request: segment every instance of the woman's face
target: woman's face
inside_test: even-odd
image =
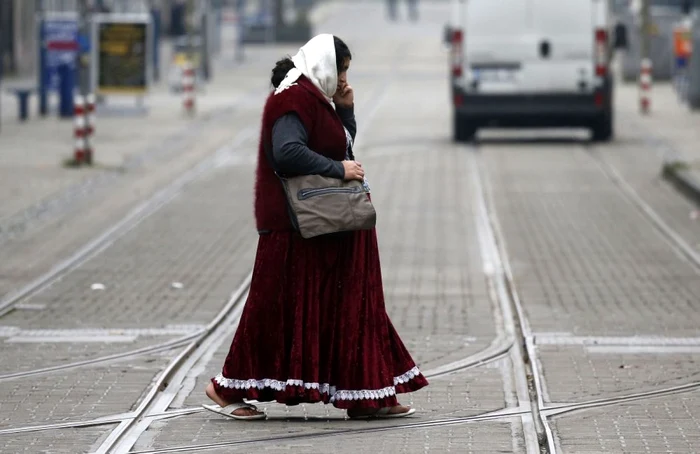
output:
[[[339,71],[338,78],[338,84],[337,88],[340,93],[343,90],[347,84],[347,72],[349,68],[350,64],[350,58],[346,58],[342,66]]]

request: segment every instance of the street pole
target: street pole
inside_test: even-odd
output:
[[[188,60],[192,63],[194,59],[194,16],[196,7],[195,6],[194,0],[187,0],[186,6],[185,17],[185,24],[187,33],[188,45]]]
[[[274,5],[275,9],[274,12],[274,16],[276,31],[285,26],[285,16],[284,12],[286,7],[284,0],[276,0]]]
[[[37,77],[39,104],[39,112],[42,117],[45,117],[48,113],[48,105],[47,80],[45,80],[46,72],[45,67],[46,63],[45,54],[45,47],[43,30],[45,21],[45,13],[47,9],[45,5],[45,0],[36,0],[36,9],[38,20],[37,34],[38,48],[38,60]]]
[[[4,40],[3,35],[4,37],[3,31],[5,28],[5,15],[3,9],[3,5],[4,4],[0,3],[0,91],[2,88],[2,83],[4,67]],[[0,113],[0,129],[1,131],[1,122],[2,116]],[[0,106],[0,111],[1,113],[1,104]],[[0,95],[0,100],[2,97]]]
[[[236,39],[236,43],[235,60],[240,63],[244,61],[244,37],[245,29],[244,31],[245,22],[246,0],[237,0],[235,5],[236,9],[236,15],[237,19],[236,28],[237,26],[236,32],[237,34]]]
[[[700,109],[700,8],[695,8],[692,12],[691,41],[692,39],[692,50],[688,66],[689,82],[688,103],[691,109],[696,110]]]
[[[200,29],[200,34],[199,32],[201,42],[200,53],[202,74],[204,81],[210,81],[210,48],[211,44],[210,39],[210,14],[211,2],[208,0],[200,0],[200,8],[198,11],[198,21]]]
[[[79,91],[82,96],[87,96],[89,91],[90,79],[90,74],[89,53],[80,47],[78,54],[79,58],[78,66],[79,70]],[[89,36],[89,14],[87,0],[79,0],[79,28],[78,32],[80,37],[85,37]]]
[[[193,0],[187,0],[185,7],[185,22],[187,41],[187,58],[182,71],[182,90],[184,97],[184,106],[186,114],[191,115],[195,114],[195,95],[198,75],[198,71],[194,64],[194,34],[196,6]],[[200,51],[200,59],[201,57],[201,49]]]
[[[650,0],[642,0],[641,17],[642,21],[641,34],[641,57],[639,85],[640,87],[640,110],[642,114],[648,114],[650,109],[651,100],[650,99],[650,94],[652,86],[652,71],[651,48],[651,35],[652,29],[650,7]]]
[[[148,13],[151,18],[152,26],[152,34],[151,32],[152,40],[151,45],[153,73],[153,80],[157,83],[160,79],[160,42],[162,22],[161,21],[162,8],[156,4],[155,0],[148,0],[147,5]]]

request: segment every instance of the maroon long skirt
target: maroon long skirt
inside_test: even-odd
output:
[[[295,232],[275,232],[260,236],[249,295],[221,374],[212,379],[217,394],[228,401],[255,400],[260,402],[275,401],[288,405],[319,402],[330,403],[339,408],[378,408],[398,405],[396,394],[415,391],[428,384],[403,344],[386,314],[376,233],[372,230],[304,239]]]

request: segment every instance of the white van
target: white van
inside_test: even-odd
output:
[[[585,127],[591,129],[593,140],[606,141],[613,137],[613,78],[610,72],[611,49],[610,36],[611,28],[608,0],[452,0],[453,11],[447,36],[451,43],[451,74],[454,111],[454,140],[459,141],[471,140],[479,128],[490,126],[505,127],[541,126],[546,127]]]

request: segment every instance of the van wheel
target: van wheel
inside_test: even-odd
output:
[[[471,122],[465,116],[455,112],[453,116],[453,137],[455,142],[469,142],[473,140],[475,136],[477,131],[477,127]]]
[[[613,116],[610,110],[599,117],[593,124],[591,129],[592,131],[592,140],[595,142],[606,142],[610,141],[613,137],[614,133],[613,128]]]

